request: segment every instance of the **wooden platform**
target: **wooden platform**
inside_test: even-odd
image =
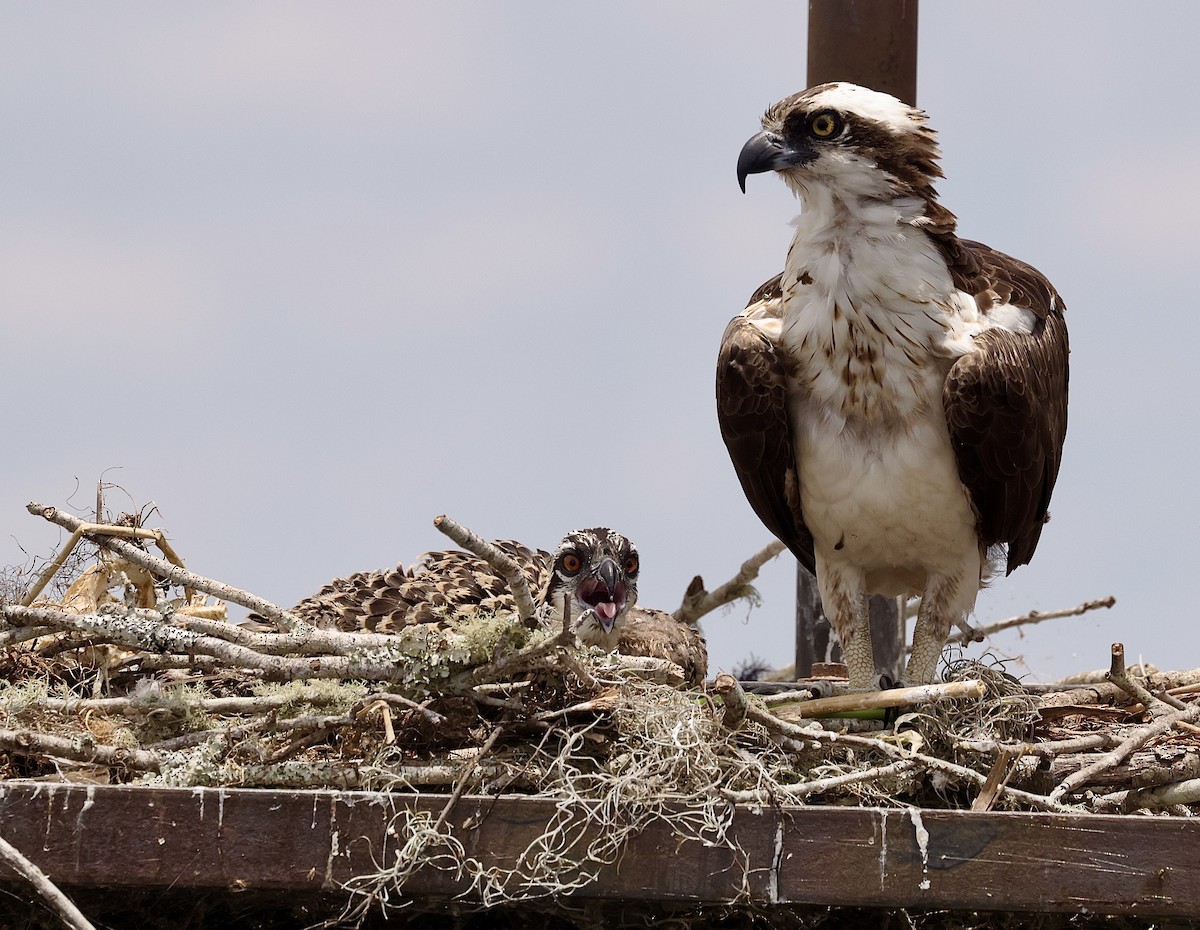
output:
[[[1178,916],[1200,916],[1200,819],[890,810],[841,807],[796,807],[755,811],[745,806],[735,813],[734,832],[748,855],[752,898],[759,903],[1070,912]],[[353,874],[373,871],[371,851],[384,849],[384,830],[394,804],[441,811],[445,797],[346,792],[77,786],[0,782],[0,833],[65,888],[90,886],[331,891]],[[680,841],[661,823],[653,823],[631,843],[620,866],[607,869],[578,896],[705,904],[730,901],[741,882],[742,868],[727,849]],[[450,818],[469,855],[498,864],[510,863],[542,829],[554,809],[551,801],[519,797],[465,797]],[[410,895],[451,896],[465,889],[450,873],[425,869],[415,874],[404,888]]]

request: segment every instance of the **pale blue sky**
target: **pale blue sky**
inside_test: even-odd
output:
[[[757,285],[780,269],[797,206],[780,182],[760,176],[740,195],[733,167],[765,106],[805,85],[806,3],[638,2],[603,3],[0,3],[0,293],[7,329],[0,381],[8,407],[7,453],[0,462],[0,562],[51,551],[59,532],[24,513],[29,499],[87,508],[100,473],[162,510],[158,518],[191,568],[289,604],[338,574],[392,564],[444,544],[430,520],[442,511],[486,534],[552,547],[567,529],[603,522],[628,534],[643,551],[642,602],[673,610],[693,573],[719,583],[768,538],[739,491],[716,429],[712,380],[719,333]],[[1196,250],[1200,5],[1183,2],[922,2],[919,100],[943,138],[943,202],[959,216],[963,233],[1039,266],[1065,295],[1073,347],[1071,426],[1052,516],[1033,563],[979,596],[979,622],[1116,594],[1117,609],[998,640],[1040,679],[1105,664],[1111,640],[1167,668],[1200,666],[1192,585],[1197,563]],[[763,608],[709,619],[714,670],[755,654],[779,665],[791,660],[791,557],[763,573]]]

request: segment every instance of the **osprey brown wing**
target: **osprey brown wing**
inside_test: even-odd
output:
[[[787,410],[787,364],[771,339],[741,314],[729,323],[723,336],[718,361],[716,384],[718,418],[721,432],[746,497],[766,527],[787,545],[808,571],[816,571],[812,537],[802,518],[793,445]],[[781,299],[779,276],[760,287],[748,305]]]
[[[979,517],[980,542],[989,546],[1004,542],[1008,546],[1007,573],[1030,561],[1039,540],[1059,468],[1067,423],[1068,343],[1061,299],[1047,279],[1031,266],[973,241],[961,240],[961,254],[950,265],[957,286],[974,295],[984,312],[994,304],[1009,303],[1031,310],[1040,320],[1031,335],[991,329],[976,337],[976,351],[959,359],[949,372],[943,391],[943,402],[960,477],[970,493]]]

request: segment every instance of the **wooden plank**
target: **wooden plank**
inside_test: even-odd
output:
[[[664,822],[651,823],[630,843],[618,867],[605,868],[577,897],[717,904],[733,899],[745,878],[755,903],[1071,912],[1176,916],[1200,914],[1200,822],[1191,819],[806,807],[762,810],[738,807],[731,830],[745,859],[725,848],[680,840]],[[348,792],[76,786],[0,783],[0,832],[62,886],[333,891],[353,874],[373,871],[373,856],[391,862],[397,838],[384,842],[389,821],[397,809],[441,811],[445,797]],[[553,800],[520,797],[466,797],[449,819],[468,854],[490,865],[511,865],[555,813]],[[468,886],[449,872],[421,869],[405,885],[407,894],[442,896],[463,893]]]

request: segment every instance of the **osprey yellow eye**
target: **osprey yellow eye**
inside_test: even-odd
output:
[[[579,556],[574,553],[566,553],[563,557],[562,564],[565,571],[570,574],[577,573],[582,567],[582,562]]]
[[[835,113],[826,111],[815,115],[810,122],[810,130],[815,137],[822,139],[832,138],[840,132],[841,124],[839,117]]]
[[[623,568],[624,573],[628,576],[636,575],[639,569],[639,561],[637,555],[631,554],[625,560]]]

